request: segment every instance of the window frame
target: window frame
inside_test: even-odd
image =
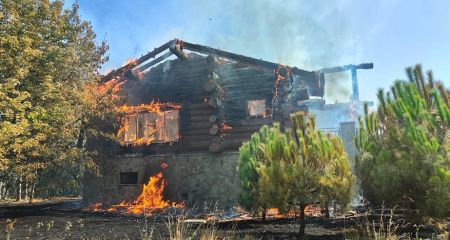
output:
[[[250,118],[263,118],[267,117],[268,113],[267,112],[267,103],[266,99],[249,99],[251,100],[247,100],[247,116]],[[254,114],[256,115],[251,114],[251,102],[262,102],[264,105],[264,111],[260,114]],[[256,104],[255,106],[257,106]]]
[[[140,120],[142,115],[147,114],[156,114],[157,120],[162,118],[163,124],[162,128],[157,128],[157,132],[159,135],[158,139],[151,142],[149,145],[154,144],[169,144],[179,142],[181,138],[180,129],[181,131],[181,124],[180,120],[181,118],[179,109],[168,109],[160,111],[160,113],[148,111],[139,111],[127,114],[124,116],[126,124],[130,125],[129,121],[129,117],[134,117],[134,128],[135,137],[131,140],[127,139],[127,133],[129,136],[129,132],[128,128],[125,129],[123,134],[122,141],[122,145],[131,145],[141,138],[139,137],[145,134],[141,132],[145,127],[141,129],[141,124]],[[176,138],[171,138],[171,141],[164,141],[164,138],[166,138],[167,115],[166,112],[176,112],[177,119],[176,126]],[[161,138],[161,134],[163,135]]]
[[[138,185],[139,183],[139,173],[136,171],[126,171],[122,172],[123,171],[119,172],[119,185],[129,185],[127,186]],[[128,174],[133,174],[132,179],[136,178],[135,179],[136,181],[132,183],[124,183],[123,178],[124,174],[125,175]],[[135,177],[134,175],[135,173]]]

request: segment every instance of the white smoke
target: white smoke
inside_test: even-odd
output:
[[[359,51],[357,42],[351,32],[347,30],[347,21],[344,10],[347,6],[347,1],[342,0],[334,1],[308,1],[304,0],[294,1],[260,0],[221,0],[217,1],[201,0],[196,0],[192,5],[191,19],[187,26],[181,33],[181,37],[188,41],[206,45],[241,54],[297,67],[308,70],[317,70],[321,68],[339,65],[350,64]],[[331,96],[331,101],[335,100],[347,99],[351,87],[336,80],[329,83],[336,86],[331,94],[329,87],[326,94]]]

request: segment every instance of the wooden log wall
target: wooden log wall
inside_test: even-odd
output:
[[[179,142],[168,144],[152,144],[148,146],[134,146],[122,147],[123,153],[130,152],[138,152],[146,154],[184,153],[191,152],[210,152],[237,151],[244,141],[249,140],[251,135],[256,132],[264,125],[271,125],[273,122],[270,110],[267,117],[252,117],[248,115],[247,105],[249,100],[266,100],[266,108],[271,110],[274,88],[274,72],[229,61],[224,61],[213,56],[206,57],[190,53],[188,60],[169,60],[154,67],[145,73],[143,80],[139,81],[128,81],[122,86],[128,97],[128,105],[135,105],[144,104],[156,100],[162,102],[169,102],[183,104],[180,113],[180,129],[181,137]],[[283,109],[286,113],[281,116],[288,117],[292,107],[285,105]]]
[[[233,63],[220,64],[220,73],[223,83],[223,87],[225,94],[224,106],[227,124],[233,125],[238,124],[240,121],[249,117],[247,111],[247,105],[249,100],[266,100],[266,108],[270,109],[273,95],[273,83],[274,73],[269,71],[254,67],[246,67],[244,68]]]
[[[194,54],[190,54],[189,59],[185,60],[176,59],[166,61],[152,68],[144,74],[143,80],[139,81],[127,81],[122,87],[126,92],[128,99],[128,104],[133,105],[144,103],[148,103],[154,100],[158,100],[162,102],[167,102],[184,103],[182,102],[196,103],[203,102],[205,96],[203,86],[208,74],[207,62],[205,57]]]

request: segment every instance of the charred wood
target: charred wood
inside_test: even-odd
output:
[[[215,114],[209,116],[209,120],[211,123],[215,123],[219,121],[220,117]]]
[[[186,106],[189,110],[199,110],[210,109],[210,107],[206,104],[204,102],[200,103],[190,104]]]
[[[207,102],[209,106],[213,108],[217,108],[218,106],[218,102],[216,97],[209,97]]]
[[[267,118],[261,118],[245,119],[240,121],[240,124],[246,126],[252,126],[257,125],[259,126],[264,125],[268,125],[273,123],[273,120],[269,117],[265,117]]]
[[[203,89],[208,93],[211,93],[217,90],[218,86],[216,82],[214,80],[210,80],[208,81],[203,85]]]

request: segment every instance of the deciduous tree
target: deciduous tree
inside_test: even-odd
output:
[[[96,44],[95,35],[89,22],[83,21],[78,14],[78,7],[75,3],[72,9],[63,9],[63,1],[19,0],[2,0],[0,6],[0,171],[14,174],[17,184],[26,183],[31,193],[36,189],[42,196],[65,193],[77,193],[79,186],[78,182],[85,168],[96,166],[90,157],[92,153],[84,150],[82,136],[91,131],[97,132],[91,123],[96,119],[108,117],[112,109],[111,101],[104,97],[96,94],[96,87],[99,81],[98,68],[108,59],[104,56],[107,49],[106,43]],[[7,177],[12,174],[2,174]]]

